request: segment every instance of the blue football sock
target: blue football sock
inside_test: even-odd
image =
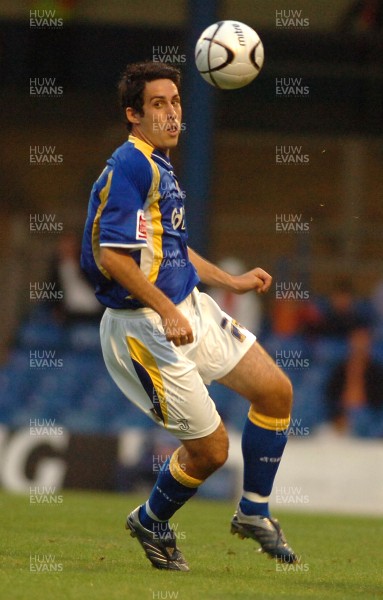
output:
[[[197,492],[199,486],[203,481],[194,478],[186,474],[181,468],[178,462],[178,451],[177,449],[169,460],[169,457],[162,466],[156,482],[148,500],[140,509],[139,518],[143,526],[155,532],[160,531],[164,536],[170,529],[168,521],[179,508],[190,498]]]
[[[251,409],[243,431],[242,440],[242,450],[244,462],[244,487],[243,495],[240,501],[240,510],[247,515],[255,515],[270,516],[268,503],[274,481],[280,462],[287,440],[287,429],[290,419],[278,419],[259,414]]]

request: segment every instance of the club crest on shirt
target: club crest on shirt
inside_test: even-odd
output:
[[[144,210],[140,209],[137,212],[136,234],[136,239],[139,240],[146,240],[147,238],[147,230],[146,221],[145,217]]]

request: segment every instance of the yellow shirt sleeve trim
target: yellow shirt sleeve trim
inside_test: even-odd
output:
[[[97,210],[93,223],[92,232],[92,248],[94,259],[98,268],[101,272],[107,279],[111,280],[111,277],[108,272],[104,269],[100,263],[100,221],[102,213],[107,203],[112,181],[113,174],[113,170],[111,170],[108,175],[106,184],[105,185],[100,192],[100,203]]]

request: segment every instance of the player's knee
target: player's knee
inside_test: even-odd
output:
[[[198,462],[203,466],[205,472],[210,475],[224,465],[228,457],[229,441],[226,431],[220,433],[219,438],[215,440],[201,451],[198,458]]]
[[[289,378],[281,370],[275,379],[273,388],[273,392],[270,396],[269,404],[272,403],[273,405],[273,409],[279,413],[281,417],[286,417],[290,415],[293,402],[293,387]]]
[[[261,393],[256,393],[251,400],[251,402],[257,411],[263,412],[263,410],[272,408],[273,411],[281,418],[287,417],[291,414],[293,395],[293,388],[290,380],[282,371],[278,370],[274,376],[264,388]]]

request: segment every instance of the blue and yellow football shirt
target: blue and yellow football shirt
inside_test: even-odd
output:
[[[157,149],[133,136],[129,136],[128,141],[118,148],[107,162],[107,165],[92,188],[82,245],[81,266],[94,286],[96,295],[101,303],[112,308],[138,308],[143,305],[108,274],[99,262],[100,246],[123,248],[128,250],[150,282],[157,285],[176,305],[189,295],[199,280],[195,269],[188,257],[183,193],[179,186],[168,157]]]

